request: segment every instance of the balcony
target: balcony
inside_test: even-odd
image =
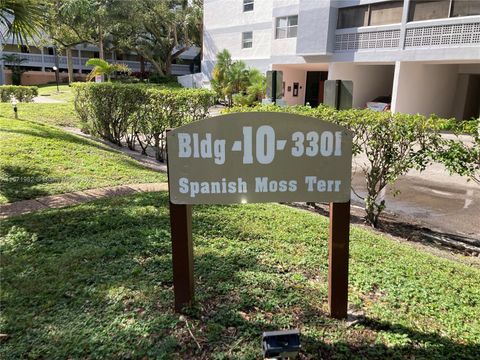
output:
[[[432,20],[409,22],[403,27],[399,24],[342,29],[336,29],[335,34],[334,53],[342,53],[368,51],[372,52],[378,50],[399,50],[403,48],[404,50],[417,49],[441,49],[456,48],[460,47],[465,48],[478,48],[480,45],[480,16],[470,16],[472,17],[438,19]]]
[[[444,48],[453,47],[480,47],[480,17],[472,18],[454,18],[423,21],[407,23],[405,37],[405,49],[416,48],[436,48],[440,47]]]
[[[55,65],[55,56],[53,55],[9,52],[3,52],[4,55],[14,54],[25,60],[21,65],[28,67],[51,68]],[[176,64],[172,64],[171,69],[172,75],[185,75],[191,73],[190,65]],[[74,70],[91,70],[93,67],[85,65],[89,58],[85,58],[73,57],[72,60]],[[117,60],[107,59],[107,61],[117,63],[125,64],[134,72],[140,71],[140,62],[136,61]],[[59,56],[58,59],[59,66],[62,70],[67,68],[67,56]],[[145,70],[148,71],[153,69],[152,65],[146,61],[145,66]],[[199,72],[199,67],[195,65],[194,72]]]

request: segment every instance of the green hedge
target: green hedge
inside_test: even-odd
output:
[[[24,86],[6,85],[2,85],[0,88],[0,102],[10,102],[12,99],[12,97],[15,97],[17,101],[22,102],[31,102],[35,96],[38,96],[38,87],[34,86]]]
[[[227,113],[242,112],[259,112],[264,111],[293,113],[313,117],[332,122],[350,129],[354,133],[353,144],[353,154],[363,154],[366,159],[365,163],[355,165],[364,173],[367,191],[364,198],[367,219],[372,225],[377,226],[380,213],[385,209],[385,201],[382,192],[388,184],[394,183],[398,177],[405,174],[411,169],[423,170],[434,161],[443,163],[448,171],[468,177],[474,181],[480,183],[480,120],[475,120],[464,122],[457,122],[453,120],[440,119],[435,116],[426,117],[421,115],[414,115],[386,112],[377,112],[367,109],[352,109],[338,111],[330,107],[322,106],[315,108],[304,106],[279,107],[274,105],[260,105],[255,107],[237,106],[226,110]],[[466,143],[457,138],[448,140],[441,136],[441,132],[447,127],[457,133],[463,133],[470,134],[473,140],[473,144]]]
[[[148,146],[152,146],[155,150],[157,159],[162,160],[162,154],[163,146],[162,137],[166,129],[176,127],[205,118],[208,113],[208,108],[214,103],[214,93],[208,90],[198,89],[170,88],[153,85],[110,83],[75,83],[73,86],[75,97],[74,103],[76,111],[82,123],[83,130],[121,146],[123,142],[127,143],[130,149],[134,149],[138,143],[144,154]]]

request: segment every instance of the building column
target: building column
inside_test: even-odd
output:
[[[5,85],[5,78],[4,69],[3,60],[0,59],[0,85]]]
[[[401,25],[400,32],[400,41],[399,45],[400,49],[404,49],[405,38],[406,34],[406,25],[408,21],[409,10],[410,6],[410,0],[404,0]]]
[[[392,88],[391,110],[392,114],[393,113],[397,112],[398,94],[398,88],[400,79],[401,63],[400,61],[396,61],[395,64],[394,76]]]
[[[79,72],[81,75],[83,68],[83,66],[81,54],[81,50],[79,49],[78,48],[78,52],[79,68]]]
[[[45,67],[44,52],[44,48],[42,45],[41,50],[42,65],[41,70],[42,68],[42,72],[45,72]]]

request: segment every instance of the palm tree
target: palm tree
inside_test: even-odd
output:
[[[42,3],[37,0],[0,0],[0,28],[7,29],[6,32],[0,32],[0,41],[5,42],[7,37],[10,36],[20,44],[27,44],[30,39],[40,36],[39,30],[43,24],[44,15],[44,9]]]
[[[90,58],[86,63],[87,66],[94,66],[87,78],[88,82],[96,76],[101,76],[105,75],[107,77],[107,81],[111,82],[111,76],[116,72],[121,72],[129,74],[132,73],[130,69],[127,65],[123,64],[111,64],[104,60],[96,58]]]
[[[4,61],[5,65],[6,65],[11,69],[12,73],[12,84],[15,85],[21,85],[21,77],[22,73],[26,71],[19,66],[24,62],[28,60],[24,58],[20,58],[17,54],[4,54],[0,59]]]

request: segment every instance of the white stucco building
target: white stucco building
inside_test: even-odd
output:
[[[362,108],[368,102],[379,96],[391,96],[391,109],[395,112],[430,114],[434,113],[442,117],[464,119],[479,116],[480,104],[480,0],[233,0],[204,0],[204,42],[202,70],[206,78],[210,78],[217,52],[227,48],[235,59],[244,60],[248,65],[263,70],[283,70],[284,98],[287,104],[317,104],[323,102],[323,82],[327,79],[354,80],[353,106]]]

